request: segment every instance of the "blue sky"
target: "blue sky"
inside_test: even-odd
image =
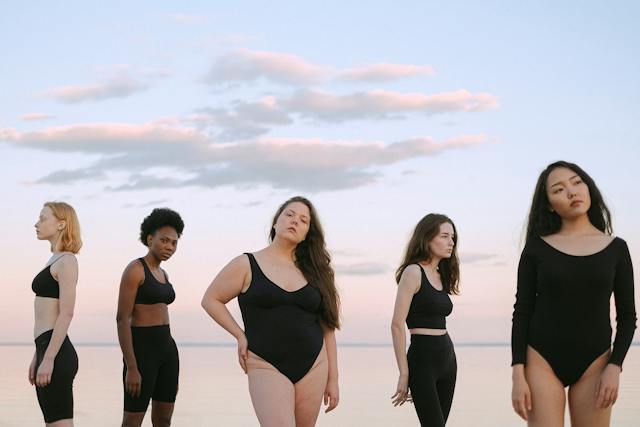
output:
[[[47,245],[35,240],[32,226],[44,200],[65,199],[77,207],[84,233],[77,315],[72,330],[82,340],[115,340],[115,307],[119,275],[128,261],[145,253],[135,239],[140,221],[154,206],[169,206],[184,214],[186,227],[180,250],[166,266],[178,288],[178,299],[172,308],[172,326],[179,339],[196,341],[228,339],[202,314],[198,300],[214,274],[233,256],[265,245],[269,219],[278,205],[292,194],[305,194],[317,204],[332,249],[344,302],[344,341],[386,342],[395,289],[392,275],[412,227],[428,211],[450,214],[460,231],[464,290],[449,325],[453,336],[462,341],[507,341],[521,231],[537,174],[550,162],[561,158],[578,163],[594,177],[613,211],[615,232],[627,240],[637,266],[640,231],[638,193],[640,68],[637,20],[640,8],[635,2],[537,2],[523,6],[508,2],[324,2],[314,5],[287,2],[181,3],[148,1],[99,4],[77,2],[4,5],[0,18],[0,48],[5,58],[0,87],[0,156],[6,160],[0,174],[3,184],[5,244],[0,252],[11,295],[1,303],[2,315],[19,320],[16,327],[0,332],[0,340],[22,340],[30,335],[30,280],[47,258]]]

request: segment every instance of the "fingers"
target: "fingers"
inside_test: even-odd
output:
[[[51,374],[49,373],[38,373],[36,377],[36,385],[39,387],[44,387],[48,385],[51,381]]]
[[[331,396],[328,392],[326,395],[325,393],[325,406],[327,403],[327,397],[329,401],[329,406],[326,408],[325,413],[327,413],[331,411],[337,407],[338,403],[338,397]]]
[[[134,381],[130,381],[125,384],[125,389],[127,393],[135,397],[139,397],[141,393],[141,382]]]
[[[391,397],[393,406],[398,406],[404,404],[408,399],[408,390],[406,390],[398,389],[395,394]]]
[[[526,402],[525,403],[526,398],[521,398],[523,399],[513,399],[512,402],[512,406],[514,410],[523,420],[527,421],[528,417],[527,407]]]
[[[323,401],[324,405],[327,406],[329,402],[329,395],[326,391],[324,394]]]
[[[244,354],[241,352],[239,352],[239,363],[241,367],[245,374],[247,374],[247,355],[245,351]]]
[[[525,394],[524,399],[525,407],[527,411],[531,411],[532,409],[532,402],[531,395],[529,391],[526,391]]]

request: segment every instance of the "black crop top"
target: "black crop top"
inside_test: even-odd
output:
[[[135,304],[143,304],[147,305],[159,303],[170,304],[175,300],[175,292],[171,284],[168,280],[165,272],[165,277],[166,283],[159,282],[151,272],[143,258],[138,258],[144,267],[145,277],[144,282],[138,287],[135,300]]]
[[[452,302],[449,296],[446,292],[435,289],[430,283],[422,267],[417,265],[421,272],[421,283],[417,293],[414,293],[406,320],[407,327],[410,329],[417,328],[446,329],[446,317],[452,312],[453,306]]]
[[[49,265],[46,267],[36,275],[32,282],[32,289],[36,296],[40,297],[59,298],[59,284],[52,275],[50,269],[51,265]]]
[[[636,324],[636,314],[634,302],[634,285],[631,259],[626,242],[620,238],[615,237],[607,247],[596,253],[584,256],[575,256],[559,251],[539,237],[535,237],[526,242],[519,262],[516,302],[514,306],[512,334],[512,364],[525,363],[527,346],[531,345],[535,348],[549,347],[562,348],[570,344],[572,352],[581,347],[595,348],[602,353],[611,346],[610,298],[613,292],[615,300],[617,327],[609,362],[621,366],[632,340]]]

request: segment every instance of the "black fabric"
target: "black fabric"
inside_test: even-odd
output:
[[[171,335],[169,325],[159,325],[161,326],[137,327],[131,327],[134,351],[137,365],[142,378],[140,397],[134,397],[124,391],[124,410],[130,412],[146,412],[150,399],[161,402],[174,403],[177,396],[179,371],[179,358],[176,344]],[[123,386],[126,375],[126,363],[123,368]]]
[[[417,265],[421,272],[421,282],[419,290],[413,296],[406,320],[408,329],[419,328],[446,329],[446,318],[452,311],[453,305],[449,296],[446,292],[435,289],[430,283],[422,267]]]
[[[44,387],[36,387],[37,398],[46,423],[52,423],[56,421],[73,418],[73,411],[74,407],[72,387],[74,378],[78,370],[78,358],[75,349],[67,336],[64,340],[54,360],[54,366],[50,383]],[[35,339],[36,353],[36,372],[42,361],[52,336],[54,330],[50,330],[41,334]]]
[[[274,283],[265,276],[252,254],[247,253],[251,265],[252,279],[248,291],[237,296],[243,319],[249,350],[270,363],[294,383],[303,378],[313,365],[323,345],[323,333],[319,320],[322,298],[319,290],[310,283],[295,291],[289,292]]]
[[[617,318],[616,336],[609,362],[621,366],[632,340],[636,324],[633,273],[630,255],[626,242],[617,237],[604,249],[594,254],[585,256],[574,256],[559,251],[537,236],[527,242],[520,258],[516,299],[513,315],[512,338],[512,364],[525,364],[527,346],[531,346],[542,355],[565,386],[575,383],[594,360],[610,349],[612,332],[610,317],[610,298],[614,293]]]
[[[59,284],[53,277],[50,270],[51,265],[46,267],[36,275],[32,282],[32,289],[36,296],[40,297],[59,298]]]
[[[135,300],[135,304],[154,304],[158,303],[171,304],[175,299],[175,292],[172,285],[165,278],[166,283],[159,282],[152,273],[143,258],[138,259],[143,265],[145,273],[145,278],[143,283],[138,287]]]
[[[444,427],[448,418],[452,404],[457,374],[457,362],[453,345],[448,334],[437,336],[412,334],[410,346],[408,350],[407,357],[409,372],[409,386],[414,406],[420,421],[421,426],[436,427]]]

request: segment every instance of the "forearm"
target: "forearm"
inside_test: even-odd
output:
[[[324,340],[326,348],[328,363],[328,378],[334,380],[338,380],[338,370],[337,349],[337,345],[335,335],[335,331],[327,328],[324,332]]]
[[[400,375],[408,375],[408,364],[406,354],[406,331],[403,324],[402,326],[396,325],[391,326],[393,344],[396,360]]]
[[[73,315],[71,314],[60,313],[57,318],[55,322],[51,339],[43,357],[43,359],[54,360],[67,335],[67,332],[71,322]]]
[[[137,369],[137,362],[135,357],[135,353],[133,349],[133,341],[132,337],[130,319],[124,320],[117,320],[117,326],[118,336],[119,342],[125,363],[128,369]]]
[[[204,301],[203,299],[202,306],[203,308],[211,318],[223,328],[237,339],[243,335],[244,335],[244,330],[240,327],[231,314],[224,303],[216,300],[210,300]]]

